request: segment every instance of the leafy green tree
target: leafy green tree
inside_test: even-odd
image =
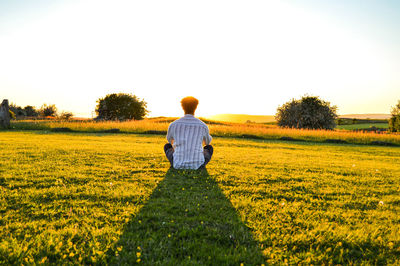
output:
[[[55,105],[51,105],[43,104],[40,110],[40,114],[44,117],[48,117],[48,116],[52,117],[56,117],[57,115],[57,109]]]
[[[35,117],[39,116],[39,111],[35,109],[35,107],[28,105],[29,106],[25,106],[23,110],[25,112],[25,116],[31,117]]]
[[[143,119],[148,113],[147,107],[147,103],[143,100],[141,100],[134,95],[130,94],[122,93],[115,93],[107,95],[103,98],[98,99],[96,109],[97,119],[108,120],[128,120],[132,119],[139,120]]]
[[[396,106],[392,108],[391,113],[392,116],[391,117],[389,120],[389,131],[392,132],[400,132],[400,100],[399,100]]]
[[[14,116],[18,117],[25,116],[25,112],[24,111],[21,107],[16,105],[17,104],[11,103],[9,107],[9,111],[10,109],[14,114]]]
[[[23,108],[12,103],[9,108],[13,113],[15,117],[35,117],[39,116],[39,111],[35,109],[35,107],[28,105]]]
[[[336,125],[335,121],[337,117],[336,110],[337,112],[337,106],[330,106],[330,103],[322,100],[316,96],[303,96],[300,100],[293,99],[278,108],[275,118],[277,122],[280,127],[296,128],[307,129],[333,129]]]

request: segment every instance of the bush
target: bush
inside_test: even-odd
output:
[[[60,114],[60,119],[63,120],[69,120],[73,117],[73,113],[69,112],[65,112],[65,111]]]
[[[13,113],[15,117],[19,117],[24,116],[26,115],[24,111],[21,107],[16,105],[17,104],[11,103],[9,107],[9,111],[10,109]]]
[[[400,132],[400,101],[398,101],[398,104],[394,107],[392,108],[391,115],[392,115],[390,119],[389,120],[389,131],[392,132]]]
[[[41,106],[40,112],[41,116],[46,117],[56,117],[57,115],[57,109],[55,105],[49,105],[45,104]]]
[[[128,120],[132,119],[139,120],[143,119],[148,113],[147,104],[144,100],[140,100],[134,95],[122,93],[115,94],[107,94],[104,98],[100,98],[97,102],[96,110],[97,119],[106,120]]]
[[[15,121],[16,117],[15,113],[11,110],[9,108],[10,119],[14,119]]]
[[[293,99],[278,108],[275,118],[277,122],[280,127],[298,128],[307,129],[333,129],[336,125],[335,121],[337,117],[336,111],[338,107],[334,106],[330,106],[330,103],[322,100],[315,96],[304,96],[299,100]]]
[[[23,110],[24,110],[25,114],[25,116],[31,117],[35,117],[39,116],[39,111],[35,109],[35,107],[28,105],[29,106],[25,106]]]
[[[39,116],[39,111],[34,108],[36,107],[30,106],[26,106],[23,108],[12,103],[9,108],[13,113],[15,117],[35,117]]]

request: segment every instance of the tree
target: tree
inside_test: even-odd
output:
[[[16,105],[17,104],[11,103],[9,106],[9,110],[11,110],[17,118],[18,117],[25,116],[25,112],[24,111],[21,107]]]
[[[47,116],[53,117],[57,116],[57,109],[55,105],[51,105],[43,104],[40,110],[40,114],[44,117],[49,117]]]
[[[69,120],[73,117],[73,113],[72,112],[68,112],[64,111],[60,114],[60,119],[63,120]]]
[[[24,107],[23,109],[22,107],[15,105],[17,104],[12,103],[9,107],[9,108],[13,113],[15,117],[36,117],[39,115],[39,111],[35,109],[35,107],[29,105]]]
[[[389,120],[389,131],[392,132],[400,132],[400,100],[399,100],[396,106],[392,108],[391,113],[392,116],[391,117]]]
[[[130,94],[120,93],[107,94],[104,98],[98,99],[96,109],[97,119],[110,120],[127,120],[131,119],[140,120],[146,116],[148,112],[147,107],[147,103],[143,100],[141,100],[134,95]]]
[[[35,107],[28,105],[29,106],[25,106],[23,110],[24,110],[26,116],[31,117],[37,117],[39,115],[39,111],[35,109]]]
[[[336,125],[335,120],[337,117],[336,110],[337,112],[337,106],[330,106],[330,103],[322,100],[316,96],[304,96],[299,100],[293,99],[278,108],[275,118],[277,121],[279,126],[284,127],[294,128],[311,129],[333,129]]]

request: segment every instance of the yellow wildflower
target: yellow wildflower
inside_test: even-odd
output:
[[[47,257],[43,257],[39,263],[41,264],[45,262],[47,259]]]

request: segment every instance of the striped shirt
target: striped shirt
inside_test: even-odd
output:
[[[192,115],[186,114],[185,116],[173,122],[169,126],[167,136],[168,142],[172,144],[174,149],[173,160],[173,167],[176,169],[197,169],[205,162],[202,143],[204,141],[206,145],[210,145],[212,138],[209,133],[209,130],[206,124]]]

